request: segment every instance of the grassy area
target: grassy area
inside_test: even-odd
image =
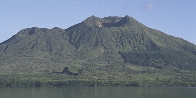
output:
[[[133,69],[138,71],[133,71],[129,73],[121,72],[117,73],[113,72],[107,73],[100,73],[102,72],[96,73],[97,74],[90,72],[92,73],[81,74],[77,76],[70,76],[65,74],[49,73],[35,73],[31,74],[23,73],[18,73],[0,74],[0,86],[3,87],[17,87],[21,86],[25,87],[32,86],[38,87],[43,86],[135,86],[139,87],[160,86],[171,86],[196,87],[196,73],[194,72],[184,71],[178,72],[174,72],[167,70],[168,71],[156,70],[139,70],[140,68],[135,67],[135,69]]]

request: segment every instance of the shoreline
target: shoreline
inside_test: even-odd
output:
[[[140,73],[130,74],[133,76],[129,77],[118,77],[104,76],[104,75],[100,77],[96,76],[88,76],[80,75],[76,76],[63,74],[40,73],[13,73],[9,74],[3,73],[5,74],[0,73],[0,87],[48,87],[73,86],[95,87],[121,87],[121,86],[126,87],[175,87],[196,87],[196,76],[193,74],[171,74],[153,73]]]

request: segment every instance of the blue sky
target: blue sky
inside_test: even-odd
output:
[[[145,25],[152,28],[162,31],[167,34],[182,38],[196,44],[196,0],[0,0],[0,42],[2,42],[16,34],[22,29],[34,27],[47,28],[59,27],[65,29],[84,20],[92,15],[102,18],[102,17],[113,16],[117,16],[124,17],[125,15],[129,15]]]

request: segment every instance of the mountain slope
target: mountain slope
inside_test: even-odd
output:
[[[102,18],[92,16],[77,24],[66,29],[62,29],[56,27],[52,29],[40,28],[35,27],[31,28],[24,29],[19,32],[11,38],[4,42],[0,44],[0,54],[1,52],[0,61],[0,72],[11,71],[38,72],[42,71],[47,72],[60,71],[66,66],[74,66],[81,67],[88,66],[97,65],[95,69],[106,66],[111,65],[115,65],[122,66],[127,63],[134,64],[132,65],[149,66],[159,68],[163,68],[169,66],[175,67],[179,69],[192,70],[196,70],[196,47],[195,45],[184,40],[183,39],[171,36],[157,30],[149,28],[132,18],[128,16],[122,17],[111,16]]]

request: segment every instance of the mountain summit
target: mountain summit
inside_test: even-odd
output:
[[[187,70],[196,70],[196,46],[189,42],[180,38],[174,37],[166,34],[160,31],[147,27],[133,18],[126,15],[125,17],[109,16],[110,17],[99,18],[95,16],[90,17],[81,22],[66,29],[62,29],[57,27],[51,29],[34,27],[21,30],[15,35],[6,41],[0,44],[0,72],[7,72],[12,71],[16,72],[20,71],[25,72],[46,72],[61,71],[66,66],[75,66],[80,67],[89,66],[93,66],[98,69],[103,68],[107,66],[112,66],[117,65],[122,67],[126,64],[144,66],[148,66],[158,68],[172,67],[173,68]]]

